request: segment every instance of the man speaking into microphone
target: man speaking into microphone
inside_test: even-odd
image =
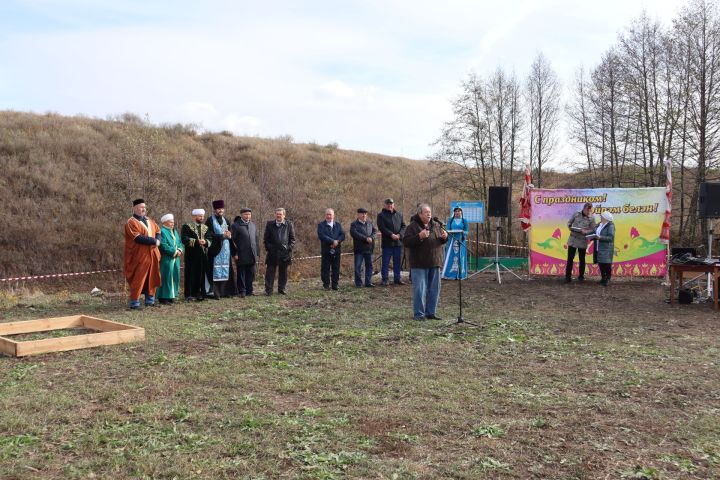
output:
[[[417,214],[407,228],[402,242],[409,252],[409,262],[411,271],[413,290],[413,319],[418,320],[431,319],[440,320],[436,313],[440,292],[440,269],[443,264],[443,246],[447,241],[448,235],[437,218],[433,218],[430,206],[423,203],[418,206]]]

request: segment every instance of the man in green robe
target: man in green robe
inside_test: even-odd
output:
[[[161,255],[160,264],[160,273],[162,281],[161,287],[157,290],[156,295],[161,304],[172,304],[179,296],[180,270],[181,258],[184,252],[184,248],[179,234],[174,228],[174,216],[171,214],[166,214],[161,219],[161,242],[159,247]]]

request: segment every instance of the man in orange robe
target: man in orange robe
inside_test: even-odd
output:
[[[124,269],[125,276],[129,285],[129,309],[140,309],[140,298],[141,292],[145,297],[145,306],[156,306],[155,297],[155,291],[161,284],[161,280],[159,267],[160,255],[159,249],[161,232],[159,227],[153,220],[146,217],[146,207],[144,199],[135,199],[133,203],[133,214],[125,224],[125,246]]]

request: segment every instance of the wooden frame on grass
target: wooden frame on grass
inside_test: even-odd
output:
[[[59,317],[17,322],[0,323],[0,352],[12,356],[17,357],[107,345],[111,345],[145,340],[145,333],[144,328],[83,315]],[[12,335],[41,332],[73,328],[80,327],[99,332],[71,336],[23,341],[15,341],[4,337],[8,335]]]

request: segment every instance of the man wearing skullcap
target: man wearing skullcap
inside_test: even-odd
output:
[[[231,238],[230,223],[224,215],[225,211],[225,205],[224,200],[214,200],[212,204],[214,213],[209,216],[205,223],[208,228],[207,234],[211,241],[211,245],[208,249],[208,280],[212,288],[213,298],[218,299],[225,296],[232,296],[236,293],[235,278],[233,274],[231,258],[235,255],[235,248]]]
[[[186,300],[191,301],[197,300],[200,301],[205,299],[210,288],[209,282],[207,280],[208,262],[207,251],[212,242],[207,236],[208,227],[203,223],[205,212],[203,209],[194,209],[192,212],[192,221],[184,224],[181,229],[181,239],[185,249],[185,270],[184,293]]]
[[[161,304],[172,304],[179,295],[180,269],[181,260],[184,250],[179,234],[174,227],[174,216],[171,214],[167,214],[160,218],[161,224],[161,242],[159,247],[161,256],[160,263],[160,271],[162,282],[161,286],[157,291],[157,297]]]
[[[158,247],[160,243],[160,229],[154,221],[146,216],[147,211],[145,201],[139,198],[133,201],[133,215],[126,221],[125,230],[124,272],[129,287],[129,309],[136,309],[140,307],[140,295],[144,293],[146,306],[155,306],[155,293],[157,288],[161,283],[159,266],[160,254]]]
[[[235,218],[231,227],[232,241],[234,244],[236,251],[234,258],[236,262],[237,278],[237,287],[238,295],[242,297],[254,295],[253,283],[256,273],[256,267],[259,254],[259,234],[256,226],[251,220],[252,212],[250,208],[245,207],[240,210],[240,215]]]

